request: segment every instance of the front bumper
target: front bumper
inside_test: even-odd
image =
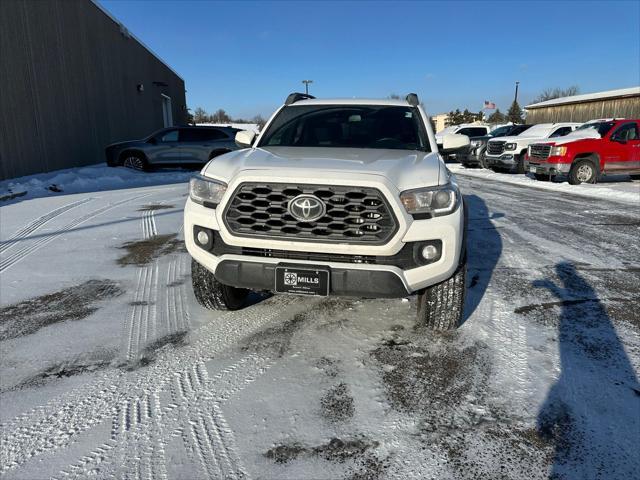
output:
[[[280,264],[324,267],[330,270],[330,293],[334,295],[350,295],[370,297],[400,297],[448,279],[458,267],[463,246],[464,218],[464,204],[450,215],[423,220],[406,219],[402,229],[390,244],[382,246],[310,243],[299,241],[234,237],[228,233],[220,217],[220,207],[216,210],[202,206],[188,199],[185,207],[184,226],[186,247],[193,258],[210,271],[222,282],[233,286],[264,290],[273,290],[275,282],[275,267]],[[405,261],[396,261],[409,246],[431,241],[440,241],[441,254],[439,259],[426,265],[411,262],[410,258]],[[222,251],[216,250],[215,245],[209,251],[195,244],[194,227],[202,227],[215,232],[214,239],[218,238],[227,248]],[[362,256],[367,258],[361,262],[348,257]]]
[[[528,161],[525,165],[526,172],[538,174],[550,175],[567,174],[570,170],[572,164],[566,163],[559,163],[541,162],[533,158]]]
[[[390,271],[370,270],[361,270],[349,268],[330,267],[330,291],[331,295],[385,298],[402,298],[410,294],[401,277]],[[274,284],[276,264],[264,262],[225,259],[219,262],[214,273],[216,278],[221,282],[228,285],[256,290],[273,290]],[[281,265],[294,266],[297,264],[288,264],[281,263]]]
[[[484,149],[480,148],[472,148],[458,154],[457,160],[458,159],[460,163],[467,165],[480,165],[482,164],[481,160],[481,156]]]
[[[515,155],[506,153],[499,156],[495,156],[485,155],[485,164],[489,167],[515,167],[516,165]]]

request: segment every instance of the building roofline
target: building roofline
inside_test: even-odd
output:
[[[528,105],[523,108],[527,109],[533,109],[559,105],[579,103],[608,99],[625,97],[640,96],[640,86],[636,87],[633,87],[606,91],[590,93],[558,98],[545,101]]]
[[[165,61],[149,47],[143,42],[134,34],[120,21],[112,14],[102,5],[96,0],[90,0],[94,5],[120,27],[120,29],[126,31],[127,34],[137,42],[159,61],[184,82],[184,78],[180,75]]]

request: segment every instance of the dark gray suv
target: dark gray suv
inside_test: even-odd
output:
[[[172,166],[189,166],[200,167],[216,156],[238,149],[234,139],[238,129],[229,127],[186,126],[165,128],[154,133],[144,139],[115,143],[106,147],[105,151],[108,165],[113,167],[118,166],[123,166],[140,170],[145,170],[151,167]]]

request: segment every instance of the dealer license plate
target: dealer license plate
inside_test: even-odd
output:
[[[530,165],[529,170],[532,173],[537,173],[537,166],[535,165]]]
[[[329,270],[312,268],[286,267],[277,266],[275,270],[275,291],[278,293],[285,293],[305,295],[327,296],[329,293]]]

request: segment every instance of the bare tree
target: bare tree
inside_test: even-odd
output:
[[[215,113],[210,116],[210,119],[212,123],[230,123],[232,120],[230,116],[222,109],[218,109]]]
[[[578,86],[574,85],[566,88],[548,88],[542,91],[531,103],[537,103],[553,99],[577,95],[580,90]]]
[[[203,108],[199,107],[194,110],[193,117],[193,121],[196,123],[205,123],[208,119],[208,114]]]
[[[258,125],[258,126],[261,130],[264,126],[266,122],[266,120],[259,114],[254,117],[253,116],[252,122]]]

